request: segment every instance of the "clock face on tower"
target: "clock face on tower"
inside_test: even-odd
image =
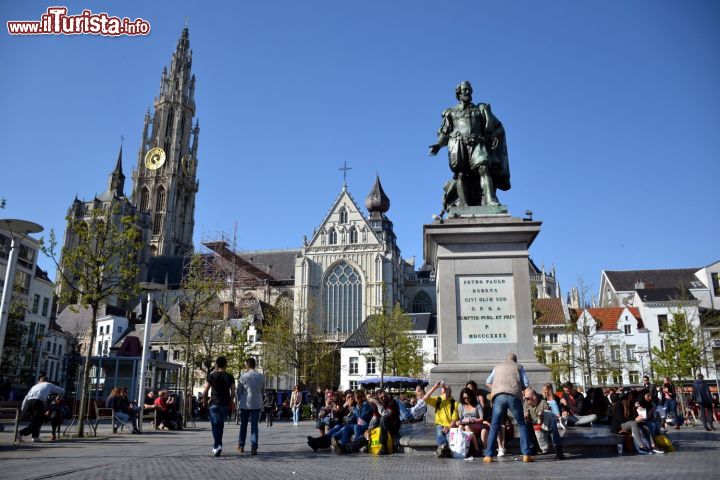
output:
[[[156,170],[160,168],[165,163],[166,155],[162,148],[157,147],[148,151],[145,157],[145,166],[150,170]]]

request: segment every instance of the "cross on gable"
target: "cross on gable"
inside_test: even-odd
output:
[[[347,167],[347,165],[346,161],[344,161],[344,165],[341,169],[340,167],[339,170],[343,171],[343,187],[346,187],[347,185],[346,181],[347,173],[348,171],[352,169],[351,167]]]

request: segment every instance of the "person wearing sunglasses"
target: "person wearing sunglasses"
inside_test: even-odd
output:
[[[541,425],[540,429],[535,431],[539,446],[543,449],[543,446],[547,447],[547,436],[550,436],[555,452],[556,460],[565,460],[556,418],[546,400],[536,393],[531,387],[525,390],[523,395],[525,420],[532,425]]]

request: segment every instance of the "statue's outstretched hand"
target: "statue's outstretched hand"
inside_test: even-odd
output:
[[[429,156],[435,156],[440,151],[441,147],[439,144],[435,144],[428,147],[430,148]]]

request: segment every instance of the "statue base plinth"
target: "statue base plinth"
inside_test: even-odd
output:
[[[447,213],[449,218],[466,217],[475,217],[491,215],[508,215],[508,209],[506,205],[486,205],[482,206],[450,206]]]
[[[551,379],[549,368],[537,362],[534,348],[529,259],[529,247],[540,232],[541,222],[517,218],[499,214],[479,214],[485,207],[465,207],[468,212],[473,211],[476,216],[452,217],[424,226],[424,256],[426,263],[435,266],[437,298],[438,365],[431,370],[430,377],[431,383],[442,379],[456,390],[471,379],[482,385],[494,366],[504,361],[508,353],[514,352],[525,367],[531,384],[537,388]]]

